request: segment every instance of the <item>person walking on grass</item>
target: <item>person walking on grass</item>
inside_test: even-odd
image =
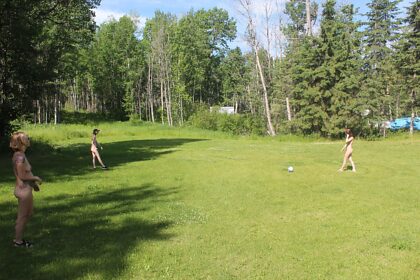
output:
[[[18,210],[15,228],[15,238],[13,241],[14,247],[32,247],[33,244],[29,241],[23,239],[23,235],[25,227],[33,213],[33,196],[32,189],[39,192],[39,186],[42,182],[41,178],[32,174],[32,169],[30,164],[26,157],[25,152],[30,145],[29,137],[24,132],[17,132],[12,135],[10,142],[10,147],[14,152],[12,159],[13,171],[16,178],[16,184],[14,194],[18,201]]]
[[[345,144],[341,150],[341,151],[345,151],[343,162],[341,167],[338,171],[342,172],[346,166],[348,160],[350,162],[352,166],[352,171],[355,172],[356,172],[356,168],[354,163],[352,159],[352,154],[353,150],[352,146],[354,141],[354,137],[350,129],[346,127],[345,131],[346,137]]]
[[[93,131],[92,139],[91,144],[91,148],[93,168],[95,169],[96,167],[96,159],[98,160],[102,167],[102,169],[107,169],[107,167],[102,161],[99,153],[98,148],[103,149],[99,142],[97,140],[97,134],[98,134],[100,130],[95,128]]]

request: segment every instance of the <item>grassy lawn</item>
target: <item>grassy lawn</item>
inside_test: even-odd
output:
[[[16,201],[12,194],[14,184],[9,153],[0,156],[0,279],[420,279],[420,137],[378,141],[356,141],[354,145],[354,159],[359,172],[337,172],[342,160],[342,142],[314,141],[292,141],[264,138],[236,138],[216,133],[187,129],[171,129],[158,126],[110,123],[102,125],[98,140],[104,145],[102,156],[110,170],[91,170],[90,134],[93,127],[81,125],[63,125],[55,127],[29,127],[25,129],[36,143],[27,154],[36,174],[45,179],[40,192],[35,194],[35,214],[26,231],[26,237],[36,243],[33,249],[14,248],[11,243],[16,213]],[[294,165],[295,173],[286,172],[289,165]]]

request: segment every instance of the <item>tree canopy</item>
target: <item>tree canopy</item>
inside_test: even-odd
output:
[[[247,20],[254,25],[252,36],[256,46],[254,54],[235,47],[232,42],[238,38],[237,21],[225,10],[220,8],[191,10],[181,17],[157,10],[140,31],[137,16],[127,15],[117,20],[109,20],[97,27],[93,19],[93,9],[101,4],[99,0],[49,1],[12,1],[0,0],[0,132],[3,138],[12,130],[12,121],[19,119],[38,123],[59,122],[61,110],[87,111],[100,114],[116,120],[136,119],[172,125],[182,125],[205,108],[216,106],[233,106],[236,113],[260,123],[272,121],[276,133],[318,134],[329,137],[340,136],[344,127],[351,127],[360,135],[380,134],[385,121],[404,116],[418,116],[419,92],[419,0],[413,1],[405,14],[398,8],[399,1],[371,0],[363,21],[354,5],[339,5],[333,0],[328,0],[320,7],[314,2],[306,7],[303,1],[287,0],[283,12],[276,14],[281,25],[271,24],[267,12],[265,31],[267,43],[262,42],[263,34],[257,34],[262,28],[249,12]],[[307,32],[306,12],[311,12],[311,25],[317,25],[312,33]],[[276,54],[270,49],[270,45],[276,45]]]

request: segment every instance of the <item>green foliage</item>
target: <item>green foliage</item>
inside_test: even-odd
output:
[[[291,0],[286,2],[285,7],[285,13],[291,21],[283,27],[283,31],[286,36],[291,40],[288,42],[290,46],[294,46],[298,44],[298,39],[302,39],[305,35],[306,31],[306,6],[304,1],[296,0]],[[318,4],[314,0],[311,4],[311,16],[312,24],[317,21],[318,11]],[[288,51],[294,51],[291,47]]]
[[[101,25],[93,45],[93,66],[91,74],[95,79],[94,89],[98,95],[98,98],[101,100],[103,112],[108,114],[118,119],[126,119],[127,115],[133,112],[132,106],[133,102],[132,95],[137,77],[138,73],[138,68],[141,64],[138,49],[138,41],[135,36],[136,28],[135,24],[131,18],[125,16],[116,21],[110,21]]]
[[[261,81],[256,67],[255,54],[229,48],[236,35],[236,20],[221,8],[192,10],[180,17],[159,11],[147,21],[143,30],[139,31],[138,16],[126,16],[106,22],[97,28],[92,20],[93,10],[101,2],[96,0],[56,1],[0,1],[0,114],[0,141],[5,140],[13,129],[10,120],[29,120],[44,123],[51,121],[55,111],[59,123],[61,109],[79,112],[98,113],[105,118],[119,120],[137,119],[182,126],[192,115],[203,123],[197,126],[239,134],[264,134],[260,121],[265,114]],[[292,0],[285,3],[285,14],[289,20],[281,29],[286,38],[281,43],[281,55],[273,59],[271,50],[266,50],[261,41],[258,53],[267,88],[271,118],[277,132],[340,137],[343,127],[350,127],[360,135],[373,138],[380,133],[380,124],[385,120],[418,113],[419,103],[419,5],[417,0],[411,3],[406,19],[402,19],[398,7],[400,1],[372,0],[368,5],[367,19],[363,31],[355,16],[358,12],[353,5],[342,5],[338,8],[335,1],[329,0],[323,5],[319,31],[310,36],[306,34],[305,2]],[[195,111],[201,104],[208,106],[234,106],[239,116],[214,116]],[[313,23],[318,20],[318,4],[312,0],[311,15]],[[93,113],[90,120],[80,115],[80,123],[97,122]],[[62,120],[69,119],[65,111]],[[406,25],[400,28],[401,19]],[[291,103],[286,108],[286,100]]]
[[[207,101],[211,104],[216,104],[220,101],[212,94],[220,85],[222,78],[218,70],[222,58],[228,50],[228,42],[233,40],[236,36],[236,22],[224,9],[214,8],[207,11],[203,10],[194,11],[192,10],[185,16],[180,19],[177,26],[173,42],[173,48],[176,82],[182,85],[185,89],[191,100],[200,102]]]
[[[235,135],[265,135],[265,125],[264,120],[255,117],[251,115],[233,114],[226,114],[218,113],[218,108],[213,106],[213,112],[209,112],[208,110],[201,110],[192,115],[190,119],[190,124],[195,127],[203,129],[226,132]]]
[[[62,111],[62,123],[65,124],[83,124],[87,125],[88,124],[93,125],[102,122],[112,120],[108,116],[104,114],[88,112],[78,111]]]
[[[222,77],[222,95],[223,97],[222,104],[227,105],[235,106],[239,103],[245,103],[246,86],[249,82],[249,69],[246,63],[246,60],[239,48],[237,48],[227,53],[229,54],[225,57],[222,61],[220,68],[221,73]]]
[[[364,40],[364,51],[365,63],[364,68],[365,80],[361,89],[361,93],[371,114],[368,116],[369,120],[375,122],[394,118],[399,116],[393,113],[391,104],[395,104],[399,98],[398,94],[399,90],[396,85],[400,79],[393,79],[398,76],[395,66],[392,62],[392,57],[396,54],[393,45],[399,38],[401,19],[397,16],[400,12],[397,6],[401,1],[378,0],[374,0],[367,5],[370,9],[366,15],[369,20],[365,23]]]
[[[403,29],[404,31],[401,39],[396,45],[397,52],[394,58],[395,64],[401,76],[399,82],[401,83],[400,90],[401,94],[397,97],[401,100],[403,112],[407,115],[417,111],[420,106],[420,95],[418,94],[420,89],[420,34],[420,1],[415,0],[408,9],[408,13],[407,18],[403,21],[407,24]]]
[[[0,138],[8,136],[11,130],[10,121],[32,113],[34,108],[33,100],[44,98],[48,103],[48,95],[55,91],[58,84],[57,80],[66,76],[65,62],[76,52],[78,47],[87,43],[90,39],[94,30],[94,24],[92,20],[92,9],[99,5],[100,0],[50,1],[26,1],[18,0],[14,1],[0,0],[0,77],[0,134]]]
[[[355,130],[359,129],[362,122],[362,108],[363,104],[358,95],[360,88],[361,78],[360,71],[361,67],[360,36],[357,30],[358,24],[352,20],[355,13],[353,6],[345,6],[338,12],[335,8],[335,1],[326,1],[321,22],[321,32],[319,37],[306,38],[300,45],[293,62],[291,72],[294,85],[293,91],[293,104],[296,109],[295,117],[291,124],[292,130],[296,130],[305,134],[318,133],[324,136],[333,137],[339,136],[344,127],[350,127]]]

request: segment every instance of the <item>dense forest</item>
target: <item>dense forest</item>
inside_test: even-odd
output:
[[[397,6],[401,1],[373,0],[368,4],[368,12],[361,15],[353,5],[339,4],[332,0],[317,3],[313,1],[291,0],[281,7],[274,1],[266,0],[264,16],[258,18],[253,9],[252,0],[235,0],[242,18],[247,24],[246,34],[238,34],[236,20],[221,8],[191,10],[182,17],[158,11],[140,29],[138,17],[130,15],[95,25],[93,9],[100,5],[100,0],[0,0],[0,126],[2,139],[11,132],[15,120],[36,123],[59,123],[63,111],[92,112],[114,120],[142,120],[174,126],[191,124],[215,130],[214,114],[210,112],[210,107],[233,106],[236,114],[232,116],[224,116],[226,126],[238,133],[253,133],[273,135],[291,133],[304,135],[315,134],[327,137],[338,137],[345,127],[351,127],[360,136],[377,135],[381,133],[385,121],[404,116],[415,118],[419,111],[420,1],[414,0],[404,12]],[[238,36],[244,36],[249,47],[247,50],[231,47]]]

